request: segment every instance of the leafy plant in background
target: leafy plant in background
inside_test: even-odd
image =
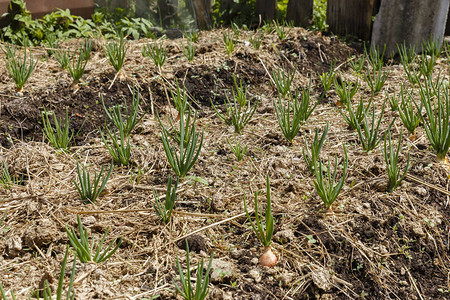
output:
[[[329,72],[323,72],[323,73],[319,75],[319,78],[323,87],[324,91],[324,92],[328,92],[330,90],[331,86],[334,81],[336,76],[335,71],[335,63],[331,63]]]
[[[164,46],[162,42],[159,43],[155,42],[153,43],[147,43],[142,49],[142,55],[145,57],[151,57],[151,58],[154,63],[158,68],[162,68],[162,67],[166,61],[167,57],[168,51]]]
[[[277,69],[277,71],[273,70],[272,73],[272,77],[275,84],[278,90],[278,92],[284,99],[290,91],[291,85],[293,81],[295,74],[295,70],[293,70],[292,75],[289,71],[285,71],[284,69]]]
[[[242,86],[242,80],[238,86],[238,84],[235,77],[233,75],[235,88],[232,91],[233,98],[232,102],[226,94],[226,98],[225,103],[226,111],[224,114],[220,113],[214,104],[211,99],[211,104],[217,115],[221,119],[228,125],[233,125],[236,133],[240,133],[252,117],[256,110],[258,104],[257,100],[252,106],[250,101],[247,97],[247,88]]]
[[[13,184],[17,185],[22,183],[22,179],[16,177],[11,175],[5,162],[6,161],[2,161],[2,164],[0,169],[1,173],[0,178],[0,184],[6,189],[10,189]]]
[[[194,119],[189,128],[186,128],[187,123],[184,114],[180,115],[180,140],[178,150],[169,144],[169,134],[163,126],[161,137],[166,156],[173,170],[178,177],[185,177],[198,158],[203,142],[203,131],[200,140],[198,143],[199,135],[195,130],[195,123],[197,115],[195,111]],[[189,115],[191,113],[189,108],[188,113]],[[186,134],[188,134],[186,139]]]
[[[334,79],[334,83],[335,89],[338,95],[343,106],[347,105],[351,103],[351,100],[358,90],[359,84],[357,80],[355,84],[349,83],[347,83],[347,81],[343,79],[341,75],[340,75]]]
[[[351,129],[356,130],[360,125],[368,111],[369,110],[373,100],[372,96],[369,102],[366,107],[363,101],[363,97],[361,96],[359,103],[357,107],[356,112],[353,110],[353,106],[350,102],[347,106],[345,106],[346,110],[349,114],[349,116],[347,116],[342,110],[338,110],[344,119]]]
[[[397,188],[406,175],[409,169],[410,163],[410,155],[408,151],[408,157],[406,166],[402,174],[400,170],[398,164],[398,158],[401,146],[402,136],[401,132],[397,148],[395,151],[391,139],[391,133],[389,132],[385,135],[384,142],[383,155],[386,163],[386,167],[388,174],[388,186],[387,191],[391,192]],[[389,142],[389,149],[386,143],[387,137]],[[390,150],[388,154],[388,149]]]
[[[380,142],[384,137],[387,131],[389,131],[395,120],[393,120],[384,134],[379,139],[379,127],[383,118],[384,114],[385,106],[385,102],[384,104],[376,125],[375,124],[375,107],[376,106],[372,105],[372,116],[370,126],[367,117],[367,112],[364,116],[364,119],[362,123],[363,130],[361,126],[357,126],[356,129],[360,138],[361,143],[364,151],[370,151],[374,149]],[[352,111],[349,112],[354,115]]]
[[[16,49],[7,44],[5,48],[2,47],[2,51],[6,54],[6,58],[5,62],[8,72],[15,83],[18,92],[21,92],[25,83],[26,83],[29,78],[34,70],[39,60],[34,60],[33,56],[27,50],[27,41],[25,41],[24,46],[24,50],[22,58],[16,55]],[[30,57],[28,59],[27,53]]]
[[[117,41],[108,42],[103,48],[103,51],[108,58],[109,62],[120,76],[123,65],[128,48],[126,41],[123,35],[120,35],[118,43]]]
[[[184,273],[178,258],[177,259],[177,267],[181,284],[181,289],[179,286],[174,280],[173,283],[176,289],[181,295],[184,299],[189,300],[204,300],[207,296],[209,291],[208,287],[209,283],[209,275],[212,263],[213,258],[213,254],[211,255],[207,269],[205,274],[203,277],[204,263],[203,257],[197,266],[197,271],[195,289],[192,287],[191,280],[191,275],[190,260],[189,253],[190,255],[189,246],[186,239],[186,273]]]
[[[314,181],[314,185],[318,194],[322,200],[326,208],[330,209],[335,200],[339,194],[344,184],[347,173],[348,162],[347,151],[344,145],[344,152],[343,169],[342,176],[340,181],[336,182],[338,163],[337,159],[337,155],[335,156],[334,169],[333,174],[331,171],[332,167],[330,161],[330,157],[328,160],[328,164],[326,168],[325,175],[324,174],[323,163],[319,158],[318,165],[314,171],[316,179]]]
[[[385,83],[388,77],[389,73],[389,72],[378,71],[372,68],[372,72],[368,71],[364,76],[365,79],[373,95],[377,95],[381,90]]]
[[[183,48],[183,53],[185,57],[186,57],[188,61],[192,62],[194,58],[196,53],[196,49],[194,45],[188,40],[187,44],[186,46],[182,46]]]
[[[103,250],[102,248],[105,240],[108,234],[109,228],[107,228],[98,245],[96,245],[94,237],[90,243],[89,241],[88,232],[83,226],[79,215],[77,215],[78,229],[80,235],[79,239],[73,227],[69,230],[66,225],[65,229],[70,243],[76,252],[77,256],[82,263],[92,262],[99,263],[103,262],[110,258],[117,250],[122,242],[122,237],[117,242],[117,239],[111,242],[107,248]],[[94,246],[97,246],[94,254]],[[111,247],[116,243],[114,248]]]
[[[138,117],[140,101],[140,94],[137,88],[135,86],[131,91],[132,98],[131,107],[129,112],[127,103],[125,98],[123,105],[114,105],[108,110],[105,105],[102,96],[102,104],[105,112],[107,116],[111,121],[115,125],[119,131],[119,133],[124,135],[124,138],[128,138],[131,134],[135,127],[142,119],[145,115],[145,113]],[[122,117],[122,113],[123,109],[124,111],[125,118]]]
[[[311,149],[309,148],[307,140],[305,138],[305,148],[302,149],[302,154],[305,161],[309,170],[314,173],[316,168],[317,168],[317,162],[319,158],[320,152],[326,137],[328,130],[329,125],[327,124],[324,128],[322,135],[319,140],[319,135],[318,130],[316,127],[315,132],[314,140],[311,146]]]
[[[437,158],[440,162],[444,161],[447,153],[450,147],[450,112],[449,89],[448,85],[444,84],[443,79],[439,75],[434,84],[431,79],[425,78],[425,83],[419,83],[419,89],[423,106],[426,112],[427,118],[426,118],[421,115],[421,119],[425,129],[429,142],[437,154]]]
[[[178,183],[178,178],[176,181],[172,189],[172,177],[169,175],[167,188],[166,193],[165,202],[161,204],[161,200],[155,188],[153,188],[153,194],[155,199],[155,203],[153,206],[158,216],[164,223],[168,224],[170,221],[176,198],[176,194]]]
[[[326,20],[327,0],[314,0],[313,7],[313,22],[312,26],[313,30],[321,31],[322,32],[327,30],[328,26],[326,22]]]
[[[223,32],[223,39],[226,51],[228,56],[231,56],[237,44],[237,39],[233,38],[230,32],[228,30],[227,32]]]
[[[404,125],[411,134],[414,134],[415,130],[419,125],[421,120],[421,114],[423,103],[421,103],[420,107],[416,104],[410,92],[405,92],[403,84],[401,87],[400,96],[402,100],[398,110],[401,119]],[[419,108],[418,109],[418,113],[415,112],[415,107]]]
[[[259,212],[258,203],[258,192],[255,192],[254,202],[255,222],[252,221],[250,214],[247,208],[246,199],[244,193],[244,209],[248,220],[252,228],[258,239],[264,247],[264,252],[259,259],[259,262],[261,265],[271,267],[277,262],[278,258],[273,253],[271,249],[272,238],[274,229],[274,224],[271,206],[270,183],[269,177],[267,174],[266,179],[266,201],[265,220],[265,224],[263,224],[262,219]]]
[[[104,189],[113,169],[113,163],[111,163],[110,168],[107,174],[102,177],[104,171],[104,167],[103,165],[99,174],[95,173],[94,176],[94,181],[92,185],[90,178],[90,173],[86,170],[84,164],[81,169],[77,160],[77,171],[79,184],[75,180],[73,181],[82,200],[85,201],[87,200],[92,203],[95,203],[98,197]]]
[[[64,123],[64,127],[62,127],[62,119],[57,120],[55,112],[49,114],[43,106],[43,112],[41,112],[42,117],[43,127],[44,133],[47,139],[52,145],[54,148],[63,150],[64,152],[68,152],[70,148],[70,143],[73,137],[73,132],[69,135],[69,124],[68,111],[66,107],[66,111]],[[49,117],[50,114],[53,114],[54,124],[54,128],[50,122]]]
[[[107,149],[111,155],[114,161],[119,165],[128,166],[130,162],[131,154],[131,150],[130,137],[125,135],[125,131],[119,131],[119,136],[117,136],[116,132],[112,132],[107,126],[106,130],[112,144],[110,145],[103,134],[103,133],[100,129],[101,138]]]

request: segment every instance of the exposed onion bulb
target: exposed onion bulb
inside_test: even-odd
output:
[[[278,259],[276,255],[273,252],[271,247],[269,246],[267,247],[265,247],[264,250],[263,254],[260,256],[259,260],[259,264],[262,266],[272,267],[273,266],[277,263]]]

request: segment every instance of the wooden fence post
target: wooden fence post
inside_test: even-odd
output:
[[[418,52],[421,50],[421,46],[424,40],[428,40],[433,36],[435,40],[442,43],[449,7],[449,0],[383,0],[381,4],[380,10],[374,22],[372,37],[372,47],[378,46],[382,47],[386,44],[386,54],[391,55],[397,53],[397,45],[404,43],[408,46],[416,46]]]
[[[272,20],[275,18],[276,10],[277,0],[256,0],[255,10],[257,15],[261,15],[262,19],[265,20]]]
[[[310,25],[312,20],[313,14],[313,8],[314,0],[289,0],[287,7],[287,17],[286,17],[288,21],[293,21],[295,26],[299,26],[306,27]]]
[[[211,17],[210,12],[211,8],[211,4],[210,0],[192,0],[192,4],[198,29],[209,29],[211,26]]]
[[[329,26],[329,31],[336,34],[343,35],[350,34],[366,40],[370,40],[371,34],[372,15],[374,10],[374,0],[328,0],[327,7],[327,23]]]

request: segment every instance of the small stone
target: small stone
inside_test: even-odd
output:
[[[253,279],[256,282],[254,283],[259,283],[262,279],[261,272],[257,269],[253,269],[248,272],[249,277]]]
[[[425,237],[425,232],[424,232],[422,227],[420,223],[416,222],[413,222],[412,226],[412,230],[416,236],[420,237],[421,238]]]
[[[282,273],[278,278],[280,281],[283,287],[290,287],[292,284],[294,277],[295,279],[296,274],[292,273]]]
[[[287,230],[282,230],[277,232],[273,237],[273,240],[281,244],[285,244],[295,240],[295,236],[293,231],[290,229],[285,229]]]
[[[259,259],[255,257],[256,258],[252,258],[251,261],[251,262],[253,265],[257,265],[259,263]]]
[[[312,279],[315,285],[320,289],[324,291],[327,291],[332,287],[331,282],[331,277],[329,271],[323,268],[318,268],[312,272]]]
[[[85,226],[91,226],[95,224],[97,220],[96,220],[95,216],[86,216],[88,217],[81,218],[82,224]]]
[[[418,186],[414,188],[414,190],[418,195],[423,196],[423,197],[427,195],[427,191],[424,187],[420,186]]]
[[[225,300],[233,300],[233,296],[231,292],[224,292],[223,295],[222,299]]]
[[[235,259],[239,259],[242,256],[243,252],[242,250],[234,249],[230,252],[230,254],[231,258]]]
[[[22,238],[19,236],[12,236],[11,238],[7,240],[6,245],[8,255],[14,257],[19,255],[22,250]]]
[[[403,277],[406,273],[406,271],[404,267],[401,267],[400,272],[400,273]]]
[[[231,262],[218,259],[213,259],[212,263],[211,264],[211,282],[216,283],[228,283],[232,281],[232,279],[237,277],[238,276],[238,272],[236,266]]]

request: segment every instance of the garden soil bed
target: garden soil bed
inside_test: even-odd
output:
[[[236,50],[228,57],[223,45],[222,31],[201,32],[194,61],[187,62],[180,44],[187,44],[185,39],[163,41],[169,51],[167,61],[160,71],[149,58],[143,58],[140,50],[147,40],[131,41],[125,64],[125,80],[117,78],[101,50],[101,41],[97,41],[79,88],[75,91],[67,74],[44,49],[34,49],[33,54],[41,60],[21,94],[17,94],[3,62],[0,66],[0,156],[13,176],[23,177],[23,182],[8,189],[0,185],[0,218],[7,212],[0,229],[0,279],[6,290],[14,290],[20,300],[42,287],[46,278],[55,292],[68,239],[64,227],[75,227],[77,213],[90,234],[98,240],[109,227],[106,243],[123,236],[123,241],[117,252],[106,262],[98,264],[77,262],[74,287],[77,299],[150,299],[158,294],[161,299],[179,299],[172,282],[179,284],[176,259],[185,267],[185,239],[190,243],[192,266],[214,254],[209,299],[446,299],[450,296],[450,213],[448,192],[449,168],[436,161],[423,127],[418,128],[415,138],[404,134],[399,164],[404,168],[410,151],[411,167],[405,182],[392,193],[386,193],[387,175],[381,146],[368,153],[363,152],[357,133],[349,129],[340,114],[338,97],[334,89],[323,94],[318,74],[328,71],[332,62],[345,79],[361,84],[354,99],[370,101],[371,93],[361,74],[354,73],[346,63],[350,55],[359,55],[357,51],[335,38],[296,28],[290,30],[286,40],[280,41],[275,34],[266,34],[259,50],[255,50],[248,41],[255,32],[241,31]],[[163,225],[154,212],[153,188],[164,195],[169,175],[173,175],[161,142],[161,128],[156,115],[167,125],[169,115],[176,117],[169,91],[177,84],[184,84],[191,104],[198,112],[197,129],[204,132],[203,147],[189,177],[180,181],[171,224]],[[94,205],[81,201],[73,182],[77,176],[76,161],[84,162],[92,173],[111,162],[111,157],[101,140],[99,130],[111,125],[105,115],[102,99],[106,107],[124,102],[131,103],[133,86],[140,92],[141,112],[146,114],[131,136],[133,162],[127,167],[115,167],[103,193]],[[271,81],[272,71],[281,67],[295,73],[293,87],[303,89],[307,87],[312,76],[311,101],[322,100],[291,144],[287,143],[279,128],[273,104],[278,91]],[[315,129],[322,130],[328,122],[329,130],[321,155],[322,159],[336,156],[342,161],[344,143],[348,152],[349,166],[344,188],[330,211],[325,208],[314,188],[314,177],[308,169],[302,155],[306,139],[311,145]],[[260,201],[265,201],[266,173],[270,179],[275,226],[273,247],[280,261],[272,268],[258,266],[258,259],[262,249],[245,216],[236,217],[244,212],[243,198],[253,199],[253,193],[261,190]],[[211,102],[221,109],[226,98],[232,96],[233,74],[247,86],[249,97],[258,102],[256,113],[239,136],[215,115]],[[75,137],[69,153],[54,150],[44,138],[41,113],[44,107],[62,118],[67,110]],[[388,93],[398,92],[401,84],[407,80],[401,65],[392,63],[385,67],[390,73],[382,92],[373,99],[379,114]],[[397,144],[403,126],[397,114],[387,106],[381,130],[385,130],[396,117],[391,133]],[[238,162],[231,151],[227,139],[234,143],[234,137],[249,148],[243,160]],[[446,75],[449,71],[447,59],[441,58],[436,68]],[[74,256],[71,252],[64,281],[67,287]],[[62,47],[73,47],[77,41],[63,43]]]

